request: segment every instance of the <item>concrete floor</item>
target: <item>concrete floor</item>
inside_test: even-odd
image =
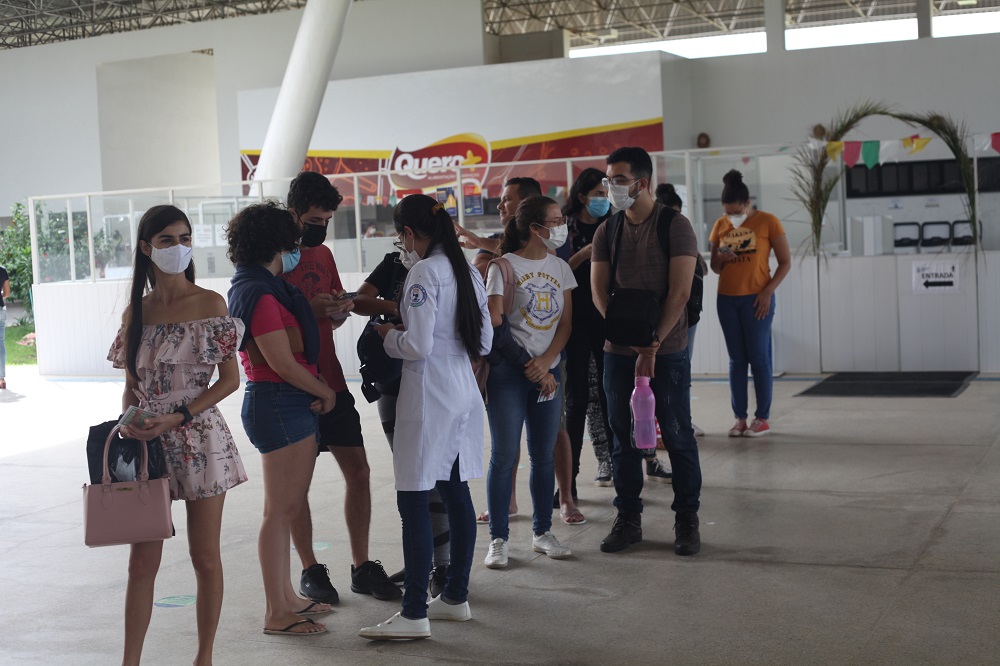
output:
[[[350,593],[348,545],[342,515],[343,481],[331,455],[320,459],[311,496],[320,560],[328,564],[343,602],[325,621],[331,633],[314,639],[263,636],[263,602],[255,545],[262,504],[260,458],[239,427],[240,393],[223,403],[252,480],[229,494],[222,537],[227,593],[216,648],[217,665],[433,662],[519,664],[656,664],[837,664],[1000,663],[1000,381],[977,381],[957,399],[894,400],[795,397],[809,382],[777,381],[771,438],[733,441],[723,436],[730,423],[727,385],[710,381],[695,382],[694,420],[710,434],[700,441],[704,477],[701,555],[681,559],[672,554],[671,486],[648,484],[643,543],[621,554],[603,555],[597,547],[613,521],[612,489],[591,486],[595,459],[586,451],[579,493],[588,524],[576,528],[557,523],[553,531],[576,552],[572,560],[556,561],[531,553],[527,469],[517,477],[521,515],[512,524],[510,567],[496,572],[482,566],[488,532],[481,527],[470,599],[475,620],[464,624],[434,623],[431,640],[376,644],[356,637],[358,628],[388,618],[399,606]],[[117,413],[121,381],[43,381],[29,368],[13,367],[7,379],[12,390],[0,395],[0,663],[107,664],[119,660],[127,553],[124,547],[88,549],[82,543],[80,488],[86,476],[83,440],[87,426]],[[391,573],[403,565],[390,459],[375,413],[352,383],[362,412],[373,476],[372,553]],[[193,658],[194,605],[154,609],[144,664],[184,664]],[[156,598],[194,594],[194,578],[186,553],[183,505],[174,505],[178,536],[166,543]],[[485,506],[484,480],[471,483],[477,507]]]

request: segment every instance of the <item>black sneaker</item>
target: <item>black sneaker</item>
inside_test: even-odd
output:
[[[675,519],[675,537],[674,548],[675,554],[682,556],[688,556],[697,554],[700,550],[700,544],[699,521],[697,513],[690,512],[688,513],[677,513]]]
[[[648,479],[657,481],[663,483],[672,483],[672,474],[670,469],[665,467],[659,459],[654,457],[646,461],[646,475]]]
[[[328,569],[325,565],[317,563],[302,571],[300,582],[300,594],[312,601],[334,605],[339,603],[339,596],[337,591],[333,586],[329,577]]]
[[[398,585],[402,585],[405,580],[405,568],[392,575],[387,578],[392,583]]]
[[[402,591],[398,586],[390,582],[380,561],[367,561],[356,569],[352,564],[351,571],[352,584],[350,589],[357,594],[369,594],[379,600],[388,601],[394,601],[402,598]]]
[[[443,593],[446,581],[446,565],[438,565],[433,568],[430,577],[430,597],[435,598],[439,596]]]
[[[631,545],[642,541],[641,514],[632,514],[618,513],[610,533],[601,543],[600,550],[607,553],[618,552],[626,549]]]

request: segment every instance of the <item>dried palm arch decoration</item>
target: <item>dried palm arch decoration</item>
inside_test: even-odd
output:
[[[866,118],[873,116],[891,117],[911,126],[924,127],[940,138],[952,152],[958,164],[966,199],[964,203],[971,225],[974,245],[979,246],[979,232],[976,205],[976,182],[974,166],[968,152],[968,133],[966,125],[936,111],[918,114],[896,112],[884,103],[865,101],[849,108],[835,116],[827,129],[820,125],[815,125],[811,132],[813,139],[824,141],[843,141],[845,136]],[[811,250],[818,255],[822,252],[822,225],[832,192],[845,171],[839,168],[833,173],[826,173],[831,161],[825,147],[809,143],[798,151],[792,179],[792,193],[808,212],[811,229]]]

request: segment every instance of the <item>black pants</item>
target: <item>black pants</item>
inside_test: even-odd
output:
[[[571,445],[572,459],[572,495],[577,496],[576,479],[579,472],[588,404],[590,399],[589,382],[589,371],[591,360],[595,363],[597,371],[599,414],[605,432],[611,433],[606,395],[603,389],[604,379],[604,355],[605,329],[603,319],[598,316],[574,318],[573,329],[566,347],[567,354],[566,411],[566,426]],[[602,454],[597,451],[599,460]]]

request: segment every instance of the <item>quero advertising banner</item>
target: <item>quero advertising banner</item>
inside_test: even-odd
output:
[[[566,164],[493,166],[504,163],[586,157],[595,158],[575,166],[573,176],[588,165],[604,169],[604,157],[619,146],[638,145],[655,152],[663,149],[663,125],[658,54],[639,54],[626,58],[562,59],[330,82],[303,168],[326,174],[381,173],[359,178],[362,203],[388,205],[404,194],[419,191],[435,196],[445,188],[462,188],[463,195],[473,194],[473,209],[467,214],[477,214],[483,198],[499,196],[503,181],[512,176],[531,176],[552,192],[567,186]],[[251,178],[277,97],[277,89],[246,91],[239,95],[242,176]],[[454,169],[462,168],[462,182],[458,184]]]

